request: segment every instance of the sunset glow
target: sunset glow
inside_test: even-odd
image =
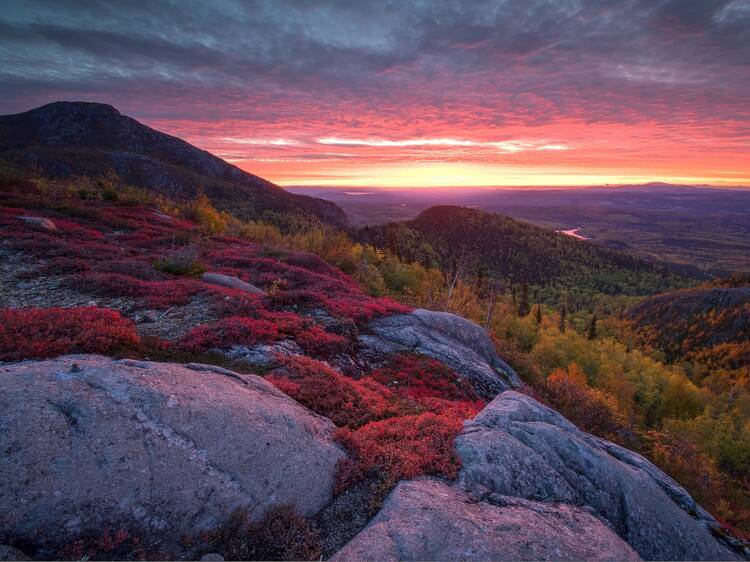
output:
[[[107,102],[151,126],[185,139],[249,171],[283,185],[392,187],[574,185],[662,182],[750,186],[750,5],[744,0],[695,3],[679,1],[571,2],[485,2],[339,6],[276,2],[246,5],[230,3],[196,4],[189,10],[163,4],[158,10],[136,2],[126,15],[93,8],[90,15],[79,9],[10,2],[3,16],[4,41],[0,46],[4,64],[0,111],[8,114],[61,98]]]

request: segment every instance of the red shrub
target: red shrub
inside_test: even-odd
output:
[[[224,349],[234,345],[241,345],[252,346],[259,343],[267,343],[282,339],[290,332],[294,332],[298,330],[299,319],[295,318],[284,319],[280,318],[275,322],[269,320],[244,317],[229,317],[210,323],[204,324],[195,328],[183,337],[182,344],[186,349],[196,351],[203,351],[211,349]]]
[[[389,403],[390,393],[386,388],[374,381],[366,379],[358,380],[351,379],[337,372],[325,364],[307,357],[294,356],[280,358],[283,368],[267,378],[281,390],[305,406],[317,413],[329,418],[338,426],[356,428],[368,422],[395,414],[395,408]]]
[[[319,326],[313,324],[297,332],[293,337],[298,344],[308,353],[317,356],[322,356],[344,352],[349,344],[348,340],[343,336],[326,331]]]
[[[379,382],[395,391],[417,400],[428,398],[440,398],[453,401],[462,400],[478,401],[478,396],[468,382],[460,377],[450,368],[436,360],[427,357],[414,354],[403,354],[394,357],[389,365],[373,372],[370,376]]]
[[[425,474],[452,478],[456,477],[460,468],[460,462],[454,450],[454,441],[462,427],[462,419],[450,413],[439,414],[426,413],[418,415],[398,417],[372,422],[355,430],[344,428],[337,432],[337,439],[353,454],[354,460],[341,464],[339,473],[338,490],[344,489],[369,472],[375,471],[380,473],[393,483],[402,479],[409,479]]]
[[[160,281],[144,281],[124,274],[98,272],[100,273],[85,273],[72,276],[66,283],[70,287],[88,293],[109,297],[123,297],[142,298],[148,307],[160,309],[175,305],[187,304],[194,295],[201,291],[203,285],[194,280],[186,279],[180,279]]]
[[[260,314],[266,313],[267,309],[262,295],[248,293],[242,290],[226,288],[213,285],[206,285],[206,293],[211,305],[212,312],[218,317],[246,316],[251,317],[256,317]]]
[[[146,281],[158,281],[165,280],[166,276],[153,267],[152,263],[144,259],[130,258],[106,261],[96,264],[96,271],[104,273],[115,273],[125,275]]]
[[[14,360],[36,358],[44,358],[71,353],[108,353],[137,344],[139,339],[132,321],[124,318],[117,311],[94,307],[83,307],[79,308],[48,308],[4,309],[0,310],[0,360]]]
[[[103,234],[98,230],[80,225],[79,223],[69,220],[57,218],[52,219],[57,229],[56,234],[65,238],[85,239],[88,238],[103,238]]]
[[[160,552],[147,552],[148,545],[143,542],[140,537],[133,535],[124,529],[120,529],[113,533],[110,528],[105,528],[101,535],[88,534],[71,541],[60,548],[57,553],[57,557],[62,560],[134,560],[159,559]]]
[[[70,240],[40,232],[27,231],[21,232],[14,232],[3,229],[3,233],[11,242],[10,246],[14,249],[30,254],[36,257],[43,258],[61,257],[78,258],[89,260],[96,260],[106,256],[111,259],[121,253],[121,250],[112,244],[101,240],[91,241]]]
[[[325,354],[341,351],[347,344],[347,340],[341,336],[327,332],[312,323],[312,321],[289,312],[273,312],[261,307],[253,310],[254,317],[227,317],[214,322],[196,327],[182,338],[182,345],[189,350],[225,349],[233,345],[242,345],[251,346],[261,343],[269,343],[289,338],[294,339],[303,349],[312,354]]]

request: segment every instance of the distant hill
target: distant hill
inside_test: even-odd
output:
[[[646,295],[684,285],[687,280],[667,270],[620,251],[607,248],[500,215],[462,207],[438,206],[426,210],[412,220],[388,225],[365,227],[356,232],[359,239],[382,247],[389,247],[406,259],[428,263],[435,258],[443,268],[452,269],[461,261],[466,263],[466,270],[475,275],[484,275],[516,284],[525,282],[533,285],[599,292],[611,295]]]
[[[97,177],[112,169],[127,183],[152,190],[176,199],[192,198],[202,188],[217,206],[246,218],[254,218],[266,211],[296,212],[313,215],[325,222],[337,225],[346,224],[346,216],[334,203],[306,196],[288,193],[278,186],[264,179],[245,172],[221,159],[178,138],[156,131],[121,113],[111,105],[83,102],[56,102],[20,114],[0,116],[0,158],[23,170],[32,170],[52,177],[83,176]]]
[[[691,289],[675,291],[648,298],[629,310],[628,315],[644,342],[664,352],[669,361],[688,359],[716,368],[735,369],[750,365],[750,277],[737,276],[734,280],[718,282]]]

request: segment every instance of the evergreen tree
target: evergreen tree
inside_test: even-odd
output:
[[[519,316],[523,317],[529,314],[530,310],[529,301],[528,287],[528,283],[524,282],[522,286],[521,295],[519,304],[518,308],[518,312]]]
[[[537,325],[541,325],[542,321],[542,317],[541,304],[537,304],[536,309],[536,323]]]
[[[560,315],[559,330],[561,333],[565,333],[566,327],[566,308],[565,304],[563,304],[560,309]]]
[[[597,321],[595,313],[591,318],[588,331],[588,340],[592,340],[596,339],[596,329]]]

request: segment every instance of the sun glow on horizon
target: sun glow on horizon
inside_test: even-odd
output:
[[[724,186],[750,186],[750,162],[745,139],[723,134],[721,127],[691,131],[683,127],[668,127],[657,124],[585,123],[573,120],[560,120],[548,125],[533,127],[509,127],[499,130],[478,127],[455,130],[435,128],[434,135],[425,135],[402,120],[390,126],[401,128],[400,134],[357,134],[370,128],[364,120],[357,127],[336,129],[323,125],[317,136],[289,124],[267,125],[248,134],[251,128],[243,123],[212,124],[202,134],[193,130],[185,135],[192,142],[249,172],[284,186],[413,188],[450,187],[558,187],[604,185],[627,185],[656,182]],[[178,124],[162,122],[155,124],[181,135],[185,132]]]

